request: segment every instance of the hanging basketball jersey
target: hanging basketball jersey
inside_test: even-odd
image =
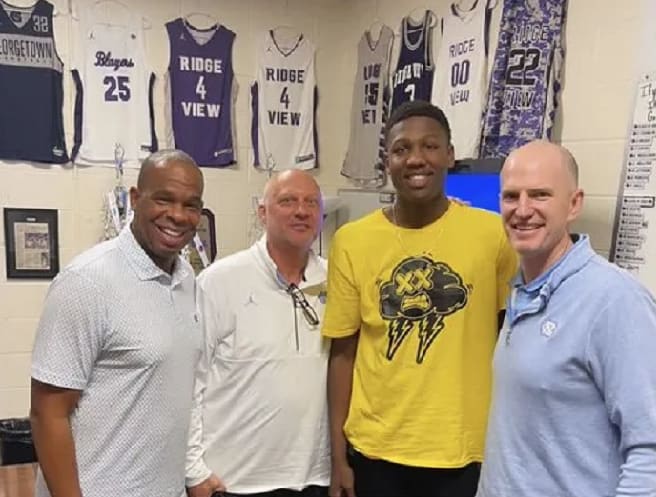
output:
[[[476,0],[469,11],[462,11],[456,2],[451,5],[449,14],[442,20],[442,39],[436,63],[433,97],[433,103],[444,111],[448,119],[452,132],[452,141],[457,159],[476,158],[478,154],[487,85],[486,77],[487,71],[488,33],[490,14],[486,0]]]
[[[505,157],[512,150],[535,139],[549,138],[557,105],[557,95],[561,86],[560,80],[563,57],[563,29],[566,13],[566,0],[505,0],[502,14],[499,38],[491,79],[481,146],[481,157]]]
[[[170,122],[175,148],[185,151],[201,166],[226,166],[235,162],[232,135],[232,85],[233,81],[232,50],[235,33],[223,26],[216,25],[208,29],[199,29],[179,18],[166,24],[170,48],[170,56],[167,79],[168,101],[170,105]]]
[[[257,48],[256,57],[257,65],[255,82],[251,88],[252,102],[252,135],[254,154],[254,165],[265,170],[308,169],[317,167],[315,115],[316,89],[314,66],[315,46],[300,33],[289,40],[278,37],[272,29],[263,36]]]
[[[152,94],[154,75],[147,67],[141,15],[133,15],[131,24],[112,24],[97,22],[92,19],[93,9],[85,10],[80,13],[73,77],[76,86],[75,115],[75,135],[72,155],[75,163],[85,165],[114,166],[116,150],[121,149],[125,167],[139,168],[139,161],[157,148],[153,125]]]
[[[62,77],[63,65],[57,53],[53,32],[53,5],[44,0],[39,0],[30,7],[17,7],[0,0],[0,159],[21,160],[54,163],[68,162],[64,134],[62,109],[63,95]]]
[[[351,125],[349,145],[341,173],[360,186],[382,186],[384,179],[383,165],[384,147],[382,132],[387,116],[389,101],[389,61],[390,51],[394,36],[393,30],[384,24],[380,30],[377,40],[373,41],[371,31],[365,31],[358,45],[358,58],[351,112]]]
[[[419,100],[431,101],[434,68],[432,54],[432,32],[434,15],[431,10],[426,10],[422,21],[416,22],[409,15],[403,18],[401,24],[401,43],[397,65],[392,77],[392,111],[405,101]]]

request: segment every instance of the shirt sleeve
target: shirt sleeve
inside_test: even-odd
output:
[[[213,473],[204,461],[205,447],[203,443],[203,413],[204,396],[208,382],[209,365],[214,352],[214,336],[219,325],[218,310],[212,299],[210,292],[205,289],[202,275],[197,282],[197,301],[203,340],[201,352],[196,371],[194,390],[185,467],[185,486],[190,487],[200,484]]]
[[[31,375],[35,380],[58,387],[79,390],[84,390],[91,376],[93,367],[102,350],[104,340],[106,311],[104,303],[106,299],[96,284],[77,272],[69,271],[60,274],[53,282],[46,296],[44,307],[37,330],[33,349]]]
[[[621,468],[616,497],[652,496],[656,494],[656,387],[656,361],[653,356],[656,349],[656,304],[652,296],[635,282],[620,282],[613,294],[608,296],[608,305],[600,313],[591,335],[588,350],[588,358],[594,380],[602,393],[611,423],[618,428],[620,445],[619,450],[624,459]]]
[[[354,334],[359,330],[361,323],[361,315],[360,308],[361,304],[360,291],[354,271],[353,256],[349,251],[345,242],[348,234],[343,228],[336,233],[331,243],[328,265],[327,292],[327,300],[322,331],[323,336],[334,338],[343,338]]]
[[[501,311],[506,308],[507,300],[510,290],[510,284],[512,279],[518,271],[518,258],[516,253],[510,244],[508,239],[502,228],[500,236],[501,240],[497,261],[497,310]]]

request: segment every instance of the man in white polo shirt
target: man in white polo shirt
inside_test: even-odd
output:
[[[198,277],[199,301],[205,345],[197,376],[195,411],[193,415],[187,466],[187,484],[190,497],[209,497],[215,490],[225,490],[227,496],[276,496],[322,497],[326,495],[330,476],[326,381],[328,350],[326,340],[321,337],[320,326],[325,300],[326,262],[310,250],[322,225],[322,200],[318,184],[308,172],[290,170],[273,177],[266,186],[259,214],[265,228],[265,236],[248,249],[215,262]]]
[[[194,270],[177,254],[194,236],[202,208],[203,177],[193,159],[183,152],[167,150],[155,153],[145,160],[139,174],[137,186],[129,191],[135,219],[115,239],[100,244],[81,254],[54,280],[47,295],[33,350],[31,419],[35,444],[41,468],[36,485],[36,497],[179,497],[184,490],[184,463],[192,399],[195,366],[201,351],[201,333],[195,306]]]

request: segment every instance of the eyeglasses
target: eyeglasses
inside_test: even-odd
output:
[[[319,318],[314,308],[310,305],[301,289],[296,284],[290,283],[286,290],[291,296],[296,306],[300,307],[305,318],[308,324],[312,326],[317,326],[320,322]]]

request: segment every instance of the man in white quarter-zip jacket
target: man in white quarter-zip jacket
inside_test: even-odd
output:
[[[309,173],[291,169],[275,176],[267,183],[258,213],[266,234],[249,248],[215,262],[198,277],[198,300],[205,343],[196,376],[195,401],[189,437],[186,471],[187,494],[191,497],[207,497],[220,490],[228,496],[287,496],[322,497],[326,495],[330,476],[329,441],[327,418],[326,372],[329,344],[321,336],[320,329],[326,295],[326,262],[312,251],[311,246],[321,230],[323,207],[319,186]]]

